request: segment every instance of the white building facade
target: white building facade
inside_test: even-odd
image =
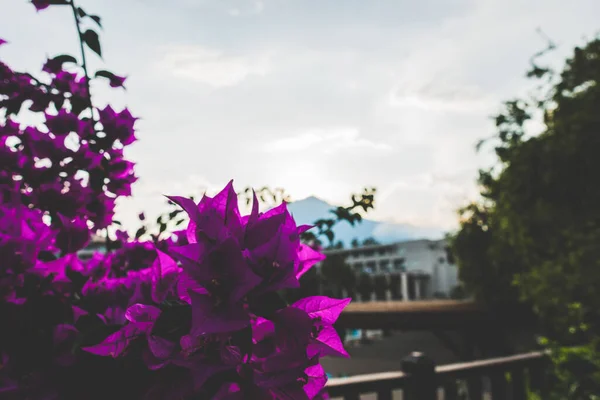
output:
[[[403,301],[413,299],[417,300],[431,298],[449,297],[452,290],[458,283],[458,268],[448,260],[447,244],[446,240],[415,240],[383,245],[375,245],[344,249],[326,250],[325,254],[336,254],[345,256],[345,261],[357,274],[366,273],[373,276],[388,276],[400,274],[401,278],[400,282]]]

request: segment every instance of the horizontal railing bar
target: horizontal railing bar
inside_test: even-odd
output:
[[[436,367],[436,385],[443,385],[445,381],[467,377],[487,375],[491,372],[507,371],[526,367],[543,361],[547,354],[543,352],[531,352],[522,354],[461,363],[449,364]],[[358,375],[346,378],[331,378],[327,383],[327,389],[331,397],[341,396],[351,393],[362,393],[377,392],[383,390],[390,390],[401,389],[410,380],[410,375],[401,371],[388,372]]]
[[[540,362],[546,357],[546,353],[542,352],[532,352],[528,353],[520,354],[510,356],[493,358],[482,360],[444,365],[436,367],[436,374],[440,377],[453,377],[457,374],[474,372],[484,374],[492,371],[494,372],[522,367]]]
[[[516,309],[506,310],[496,310],[492,313],[480,304],[472,301],[440,300],[433,301],[379,301],[362,303],[356,302],[349,304],[340,316],[336,324],[339,328],[354,329],[397,329],[404,330],[453,329],[467,329],[474,328],[491,323],[514,326],[528,326],[535,322],[525,310]]]
[[[333,378],[328,380],[327,385],[327,391],[331,397],[342,396],[355,391],[362,393],[376,392],[387,389],[391,390],[402,387],[405,381],[409,376],[398,370],[397,372],[389,372],[369,374],[359,375],[346,378]]]
[[[412,330],[442,328],[462,328],[480,324],[485,313],[481,306],[469,301],[450,301],[386,301],[363,303],[350,303],[340,316],[336,324],[339,328],[362,329],[408,329]]]
[[[437,312],[441,311],[455,313],[453,312],[478,311],[484,310],[479,304],[471,301],[449,300],[428,300],[426,301],[387,301],[360,303],[361,302],[352,302],[345,308],[344,313],[348,314],[355,313],[378,313],[403,312],[407,313],[416,312]]]

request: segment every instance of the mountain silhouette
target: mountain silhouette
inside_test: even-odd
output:
[[[342,221],[336,224],[333,229],[335,236],[335,242],[342,241],[345,246],[349,246],[354,237],[361,242],[367,238],[373,237],[379,242],[383,244],[409,240],[426,239],[434,240],[442,238],[444,233],[442,229],[415,226],[410,224],[376,221],[367,218],[353,226],[346,221]],[[289,203],[288,207],[298,225],[305,224],[311,224],[315,221],[322,218],[331,218],[335,216],[329,211],[337,207],[316,197],[312,196],[307,198]],[[321,239],[326,242],[326,238]]]

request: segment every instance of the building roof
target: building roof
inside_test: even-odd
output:
[[[106,242],[106,238],[96,234],[92,234],[91,236],[90,243],[102,243]]]
[[[424,243],[435,244],[441,243],[445,243],[444,239],[437,240],[419,239],[418,240],[414,240],[397,242],[389,244],[370,245],[351,248],[337,249],[332,249],[324,250],[323,252],[328,255],[361,252],[361,253],[366,251],[373,250],[373,251],[378,250],[392,249],[398,247],[398,246],[413,245]]]

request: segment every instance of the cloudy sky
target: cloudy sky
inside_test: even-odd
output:
[[[599,33],[599,0],[320,0],[78,0],[80,7],[103,18],[102,44],[106,65],[90,55],[92,66],[128,75],[127,91],[109,91],[101,84],[92,86],[97,102],[129,107],[139,120],[139,141],[128,151],[141,178],[135,186],[133,198],[119,203],[120,220],[133,221],[141,209],[154,216],[165,204],[161,194],[196,194],[220,188],[232,177],[238,188],[266,185],[284,187],[295,200],[314,194],[333,203],[342,203],[365,185],[379,188],[374,219],[445,228],[456,226],[455,209],[476,194],[474,182],[477,170],[493,161],[489,151],[475,154],[475,142],[494,133],[490,115],[497,111],[502,100],[527,93],[533,85],[523,77],[531,55],[546,45],[535,29],[540,28],[560,46],[549,61],[559,64],[572,48]],[[25,0],[0,0],[0,36],[11,43],[2,48],[2,59],[17,69],[38,70],[47,55],[78,52],[70,10],[57,6],[37,14]]]

